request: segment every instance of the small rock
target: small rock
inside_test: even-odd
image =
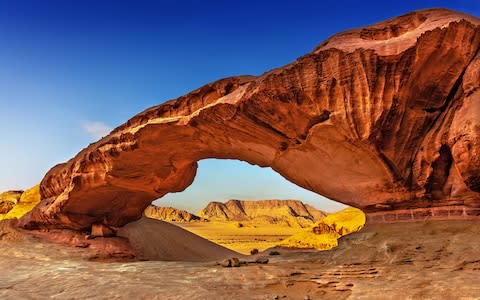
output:
[[[275,297],[274,295],[272,299],[277,300],[281,298],[277,295],[275,295]]]
[[[251,250],[250,253],[252,255],[258,254],[259,252],[260,251],[256,248],[255,248]]]
[[[88,240],[95,239],[95,236],[94,236],[90,234],[86,235],[85,234],[85,239]]]
[[[86,248],[90,246],[90,244],[85,242],[81,242],[83,243],[79,243],[75,245],[75,247],[82,248]]]
[[[269,261],[269,259],[265,257],[260,257],[256,259],[255,262],[256,263],[263,264],[267,264]]]
[[[232,263],[230,259],[226,259],[224,260],[219,264],[223,267],[231,267],[232,265]]]
[[[240,262],[238,258],[234,257],[230,259],[231,263],[231,266],[234,267],[240,267]]]
[[[310,296],[306,295],[304,298],[304,300],[310,300],[311,299]]]
[[[240,260],[239,264],[240,262],[240,265],[248,265],[248,262],[243,260]]]

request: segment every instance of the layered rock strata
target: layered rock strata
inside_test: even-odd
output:
[[[82,229],[98,223],[114,227],[123,225],[140,218],[145,208],[154,200],[168,193],[182,191],[193,182],[199,160],[209,158],[242,160],[263,167],[270,167],[293,183],[337,201],[363,209],[367,213],[394,213],[406,210],[457,207],[480,208],[480,25],[478,18],[447,10],[435,9],[415,12],[364,28],[340,33],[327,40],[313,51],[290,64],[257,77],[249,76],[226,78],[204,86],[182,97],[148,109],[134,117],[97,142],[90,145],[67,162],[53,167],[41,182],[42,201],[32,212],[21,220],[24,227],[60,227]]]

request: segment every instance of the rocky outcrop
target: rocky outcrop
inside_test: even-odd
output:
[[[24,191],[5,191],[7,192],[0,193],[0,219],[10,211],[18,202],[23,192]]]
[[[313,207],[298,200],[230,200],[224,203],[218,202],[211,202],[203,209],[199,212],[199,216],[209,220],[218,221],[235,221],[239,222],[248,221],[254,224],[273,224],[291,226],[307,227],[318,221],[327,215],[323,212]]]
[[[20,218],[32,210],[41,200],[40,189],[39,185],[36,185],[24,191],[10,191],[0,194],[0,220],[7,219],[18,219]]]
[[[242,160],[263,167],[270,167],[293,183],[337,201],[360,208],[369,213],[421,208],[427,210],[440,207],[459,206],[477,209],[480,205],[480,91],[479,87],[480,57],[480,21],[474,17],[442,9],[415,12],[368,27],[341,33],[327,40],[313,51],[290,64],[256,77],[249,76],[228,78],[214,82],[175,100],[150,108],[134,117],[107,136],[83,150],[68,162],[53,167],[41,182],[42,201],[32,212],[21,220],[24,227],[66,227],[76,229],[88,228],[96,222],[111,226],[122,226],[141,217],[143,210],[154,200],[168,193],[181,191],[191,184],[195,176],[198,160],[209,158]]]
[[[329,250],[337,246],[338,246],[338,239],[343,236],[356,232],[363,228],[365,224],[366,218],[365,214],[359,209],[349,207],[340,211],[330,214],[306,230],[293,235],[279,243],[279,246],[289,248],[308,248],[320,250]]]
[[[186,211],[170,207],[161,207],[153,205],[149,205],[144,211],[144,215],[149,218],[170,222],[182,222],[180,223],[199,221],[206,221],[205,219],[198,216],[190,213]]]

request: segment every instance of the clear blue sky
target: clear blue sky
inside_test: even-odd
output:
[[[179,96],[206,83],[223,77],[242,74],[258,75],[272,68],[281,66],[310,51],[323,40],[336,32],[369,24],[416,9],[435,7],[445,7],[480,16],[480,0],[444,1],[224,1],[96,1],[0,0],[0,190],[28,187],[40,181],[46,171],[55,164],[67,160],[108,130],[117,126],[145,108]],[[270,170],[253,167],[243,163],[213,160],[201,162],[198,178],[185,193],[168,197],[165,202],[195,210],[209,200],[224,200],[230,198],[298,198],[326,209],[337,208],[316,195],[295,187]]]

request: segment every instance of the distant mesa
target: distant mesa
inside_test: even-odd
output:
[[[203,221],[207,221],[207,220],[184,210],[182,210],[170,207],[162,207],[154,205],[150,205],[144,210],[144,215],[149,218],[154,219],[160,220],[168,222],[177,222],[181,223]]]
[[[232,199],[224,203],[215,201],[211,202],[196,215],[186,211],[170,207],[163,207],[152,205],[146,208],[144,215],[149,218],[157,219],[162,221],[182,223],[204,221],[231,222],[240,222],[244,225],[276,225],[292,227],[309,227],[326,216],[326,213],[315,208],[298,200],[236,200]]]
[[[326,216],[326,213],[315,208],[298,200],[230,200],[224,203],[220,202],[211,202],[203,209],[199,212],[199,216],[212,221],[234,221],[255,224],[267,224],[282,225],[292,227],[308,227]]]

